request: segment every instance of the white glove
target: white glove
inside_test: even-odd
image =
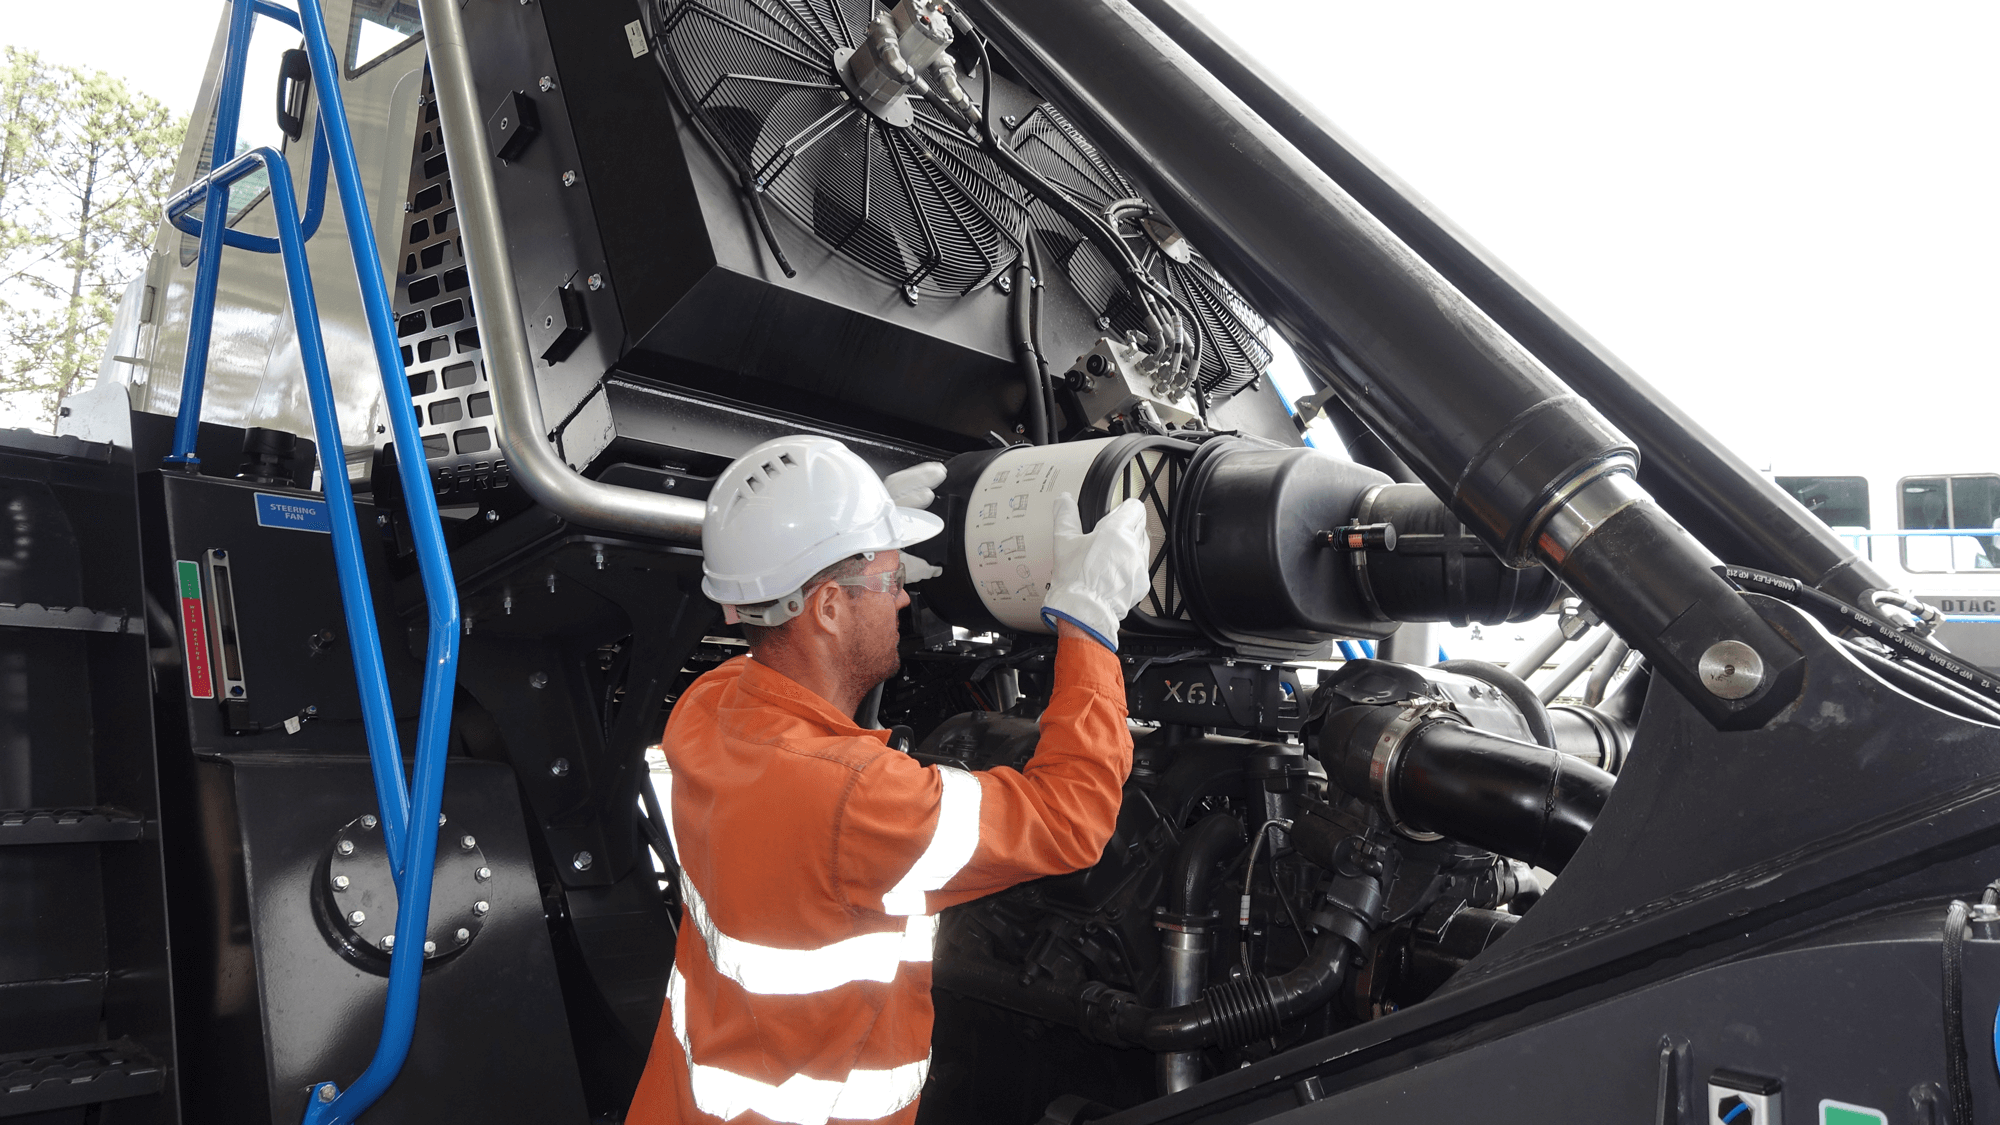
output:
[[[924,462],[890,474],[882,480],[893,502],[901,508],[927,509],[935,499],[933,489],[944,481],[947,475],[947,468],[940,462]]]
[[[1058,499],[1055,512],[1052,579],[1040,613],[1053,632],[1057,618],[1076,625],[1116,652],[1118,624],[1152,586],[1148,571],[1151,551],[1144,505],[1136,498],[1128,499],[1098,521],[1091,533],[1083,533],[1075,496],[1064,492]]]

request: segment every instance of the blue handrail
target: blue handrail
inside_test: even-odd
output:
[[[312,407],[341,594],[352,645],[379,811],[400,904],[380,1041],[367,1069],[343,1092],[332,1082],[316,1083],[303,1120],[311,1125],[351,1122],[385,1093],[406,1059],[414,1033],[460,635],[457,594],[406,379],[340,85],[342,78],[317,0],[301,0],[295,13],[264,0],[235,0],[230,19],[212,153],[233,150],[252,16],[262,14],[302,30],[319,100],[307,215],[302,223],[288,165],[281,154],[263,147],[216,167],[169,201],[167,218],[175,227],[202,238],[179,414],[169,466],[198,467],[194,450],[221,254],[224,246],[281,255]],[[381,377],[428,611],[429,632],[413,781],[406,785],[357,522],[305,245],[320,224],[328,164],[337,184],[357,281]],[[228,186],[259,167],[266,171],[278,230],[274,239],[226,229]],[[195,204],[203,205],[202,220],[192,218]]]

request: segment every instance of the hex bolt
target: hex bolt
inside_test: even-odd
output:
[[[473,850],[476,846],[476,840],[474,836],[470,834],[466,834],[461,836],[459,843],[462,849],[468,851]]]
[[[1009,275],[1003,273],[994,278],[994,285],[1002,294],[1010,294],[1012,290],[1012,281]]]
[[[597,273],[592,273],[587,279],[587,285],[590,290],[594,291],[601,290],[605,284],[601,274]]]
[[[554,88],[555,84],[552,77],[546,75],[539,78],[539,87],[542,92],[549,92]]]
[[[1014,115],[1005,115],[1002,120],[1004,125],[1010,130],[1018,127],[1018,118]]]
[[[335,1087],[331,1082],[319,1086],[317,1093],[318,1100],[322,1103],[332,1103],[337,1095]]]
[[[488,510],[485,514],[485,522],[492,524],[499,522],[500,516],[498,512],[494,510]],[[511,598],[508,599],[511,609]]]
[[[1109,318],[1100,316],[1096,321],[1096,327],[1100,330],[1107,330],[1111,327]]]
[[[479,881],[486,881],[492,877],[492,871],[489,867],[482,866],[475,871],[475,878]]]
[[[427,940],[424,944],[424,953],[427,958],[436,954],[436,945],[434,941]]]
[[[473,912],[479,916],[483,916],[490,911],[490,903],[485,900],[477,900],[473,905]]]
[[[360,819],[361,826],[365,829],[374,829],[378,823],[377,817],[372,814],[364,814]]]
[[[571,863],[575,869],[580,872],[589,870],[593,864],[594,860],[592,854],[587,850],[577,851]]]
[[[461,944],[465,944],[469,942],[471,934],[468,928],[461,927],[456,930],[455,936],[457,941]]]
[[[570,769],[567,759],[559,757],[550,763],[549,771],[554,777],[565,777]]]
[[[906,303],[912,306],[916,306],[919,303],[920,295],[919,291],[915,285],[905,285],[902,290],[902,296]]]
[[[385,935],[378,943],[379,947],[386,952],[392,952],[394,947],[395,939],[393,935]]]
[[[444,826],[447,822],[446,814],[440,812],[438,820],[438,823],[440,827]]]
[[[358,926],[366,922],[366,915],[364,911],[357,909],[349,913],[347,917],[350,924]]]
[[[337,853],[343,856],[352,855],[355,849],[353,844],[350,840],[342,839],[337,842],[336,849]]]
[[[1984,940],[1992,940],[2000,937],[2000,908],[1992,904],[1982,902],[1971,905],[1969,918],[1973,937]]]
[[[546,673],[541,671],[532,672],[529,678],[529,683],[532,688],[537,689],[543,689],[547,686],[549,679]]]
[[[564,187],[569,187],[574,186],[578,179],[577,173],[573,170],[566,170],[562,175],[561,181]]]
[[[343,874],[341,875],[335,875],[332,880],[332,885],[336,891],[343,891],[349,888],[351,884],[351,879],[347,876]]]

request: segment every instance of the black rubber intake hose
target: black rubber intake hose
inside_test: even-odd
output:
[[[1389,779],[1391,804],[1405,823],[1558,873],[1589,834],[1615,783],[1613,775],[1572,756],[1452,722],[1431,722],[1410,736],[1395,759]]]
[[[1214,812],[1196,824],[1183,841],[1174,861],[1166,898],[1167,911],[1188,919],[1206,913],[1215,881],[1217,863],[1242,847],[1244,839],[1243,825],[1232,813]]]
[[[1133,1045],[1157,1052],[1193,1050],[1212,1045],[1238,1046],[1278,1034],[1282,1024],[1326,1005],[1338,990],[1353,946],[1343,938],[1322,934],[1299,966],[1276,977],[1252,976],[1209,988],[1197,1002],[1169,1008],[1149,1009],[1130,995],[1098,985],[1086,987],[1083,998],[1087,1031],[1103,1041]]]

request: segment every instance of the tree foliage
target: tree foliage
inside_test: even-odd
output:
[[[52,421],[64,396],[82,387],[99,364],[124,285],[142,270],[153,241],[188,120],[115,77],[96,70],[46,63],[33,53],[7,48],[0,62],[0,395],[34,395]]]

